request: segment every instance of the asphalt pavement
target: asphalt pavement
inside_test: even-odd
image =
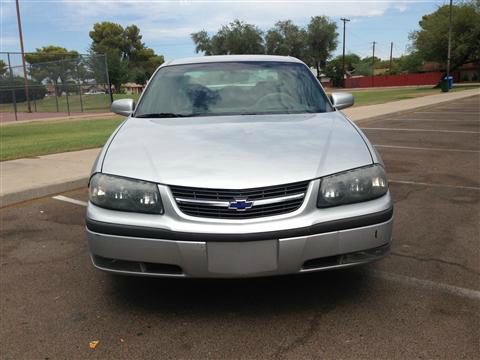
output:
[[[296,276],[241,280],[218,280],[152,279],[112,276],[95,270],[89,261],[84,231],[86,189],[65,193],[58,199],[49,197],[0,209],[0,359],[111,359],[208,358],[282,359],[329,358],[360,359],[423,358],[476,359],[480,350],[480,97],[476,96],[415,110],[357,122],[382,154],[391,182],[390,186],[396,206],[392,254],[380,262],[352,269]],[[99,341],[95,349],[89,347],[90,341]]]

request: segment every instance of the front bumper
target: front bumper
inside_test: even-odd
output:
[[[128,213],[104,209],[89,203],[87,210],[87,238],[94,265],[99,269],[116,273],[151,276],[192,277],[252,277],[299,273],[351,266],[379,259],[388,253],[392,234],[393,204],[389,193],[380,198],[365,202],[323,209],[318,209],[316,205],[319,183],[318,179],[310,183],[304,203],[299,209],[291,213],[258,219],[238,220],[203,219],[185,215],[178,208],[168,187],[160,184],[159,189],[165,209],[164,215]]]
[[[215,238],[200,242],[201,234],[190,234],[191,240],[186,240],[189,234],[181,234],[164,232],[164,237],[171,238],[185,237],[184,240],[155,238],[120,235],[119,228],[87,219],[87,238],[94,265],[101,270],[117,273],[135,275],[154,276],[216,278],[267,276],[300,273],[346,267],[365,263],[380,259],[388,253],[392,234],[393,210],[389,209],[362,219],[364,223],[381,220],[382,221],[364,226],[314,233],[323,230],[319,227],[313,227],[297,229],[267,234],[238,234],[238,239],[231,233],[221,241]],[[123,227],[125,233],[129,235],[141,234],[142,229]],[[102,229],[116,234],[101,233],[94,231]],[[325,230],[334,224],[323,224]],[[355,224],[347,219],[344,224]],[[300,236],[286,237],[290,234]]]

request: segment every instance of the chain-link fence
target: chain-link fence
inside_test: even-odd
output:
[[[56,116],[108,111],[111,101],[107,64],[105,55],[81,55],[52,61],[42,62],[28,61],[29,55],[25,55],[27,60],[26,69],[26,79],[21,61],[21,55],[9,53],[0,53],[0,59],[6,65],[1,69],[0,80],[0,112],[3,121],[8,121],[24,119],[52,117]]]

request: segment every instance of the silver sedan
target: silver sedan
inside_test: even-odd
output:
[[[127,98],[112,103],[112,110],[127,117],[107,142],[93,167],[89,185],[89,201],[86,218],[88,243],[93,263],[99,269],[120,274],[179,277],[248,277],[300,273],[358,265],[382,258],[389,251],[392,231],[393,206],[382,160],[363,133],[340,110],[353,104],[353,96],[345,93],[335,93],[328,97],[307,66],[299,60],[288,56],[211,56],[171,61],[157,69],[137,104]]]

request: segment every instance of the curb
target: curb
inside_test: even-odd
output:
[[[0,122],[0,126],[13,126],[21,124],[35,123],[49,121],[47,122],[60,121],[58,122],[64,121],[87,120],[95,120],[99,118],[120,117],[120,116],[111,112],[104,113],[95,113],[80,115],[63,116],[48,118],[43,118],[23,120],[13,121]]]
[[[46,185],[35,188],[22,190],[21,191],[5,194],[0,196],[0,208],[1,208],[20,203],[27,201],[49,196],[64,192],[78,189],[87,187],[89,178],[90,177],[86,176],[75,179],[70,180],[66,182],[62,182],[51,184]]]

